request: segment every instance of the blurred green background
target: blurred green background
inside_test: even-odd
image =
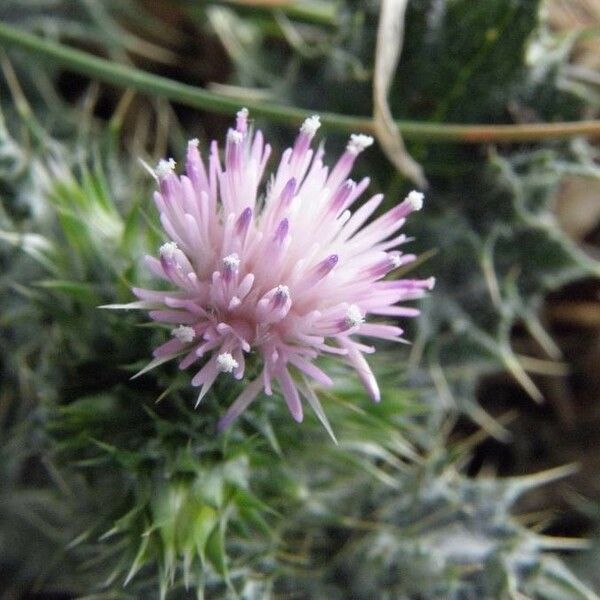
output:
[[[130,382],[164,332],[144,325],[142,316],[97,310],[100,304],[131,301],[130,286],[150,281],[139,259],[163,243],[151,199],[152,184],[137,158],[153,164],[166,155],[181,160],[187,139],[198,137],[205,152],[211,139],[221,140],[237,108],[245,105],[278,154],[289,145],[305,114],[323,114],[321,134],[332,163],[351,133],[373,132],[373,81],[380,2],[351,0],[0,0],[0,598],[266,598],[458,600],[594,599],[600,591],[600,335],[600,169],[598,163],[600,88],[600,3],[596,0],[411,0],[406,7],[404,44],[388,97],[409,151],[427,176],[426,207],[406,225],[420,259],[413,275],[438,279],[416,323],[405,323],[411,347],[380,347],[372,362],[382,384],[382,404],[372,406],[345,369],[323,362],[336,379],[334,392],[318,391],[340,443],[336,447],[312,415],[300,428],[290,421],[279,398],[260,400],[227,435],[214,435],[215,422],[240,388],[223,383],[196,412],[187,375],[168,365]],[[354,175],[370,175],[372,192],[383,191],[389,206],[414,187],[376,143],[360,160]]]

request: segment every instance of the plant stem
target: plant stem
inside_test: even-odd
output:
[[[242,102],[238,99],[175,81],[122,64],[116,64],[83,51],[30,34],[6,24],[0,22],[0,44],[15,47],[40,56],[65,68],[107,84],[123,87],[158,96],[192,107],[218,113],[232,114],[241,107]],[[433,142],[449,142],[468,143],[536,141],[551,138],[557,139],[578,136],[600,137],[600,119],[576,122],[532,123],[517,125],[465,125],[408,121],[396,121],[405,139]],[[243,103],[254,115],[291,126],[297,126],[315,111],[248,98]],[[333,131],[374,133],[373,121],[369,117],[350,116],[328,112],[320,112],[321,123]]]
[[[339,8],[338,4],[325,0],[220,0],[220,3],[230,4],[242,9],[246,7],[256,10],[263,10],[271,12],[275,10],[282,12],[292,18],[311,23],[323,25],[334,25]],[[214,2],[217,0],[208,0]]]

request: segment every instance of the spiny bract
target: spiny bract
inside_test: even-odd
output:
[[[388,273],[415,260],[415,256],[392,250],[407,241],[405,234],[395,235],[410,213],[422,207],[423,195],[413,190],[403,202],[366,225],[367,221],[384,199],[381,193],[372,197],[351,214],[350,209],[370,183],[368,177],[357,183],[347,178],[358,154],[374,142],[370,136],[353,135],[340,159],[331,170],[323,165],[323,148],[311,150],[311,142],[320,125],[318,115],[304,121],[293,147],[285,150],[262,198],[257,194],[271,150],[259,130],[253,133],[248,126],[248,112],[243,108],[237,115],[236,128],[228,130],[223,166],[216,141],[212,145],[207,168],[199,155],[197,139],[189,142],[186,161],[186,175],[177,176],[173,159],[160,161],[154,172],[161,188],[154,195],[162,225],[170,240],[160,248],[159,258],[145,257],[151,271],[178,289],[171,291],[132,290],[140,301],[126,306],[147,309],[152,320],[173,325],[172,338],[154,351],[154,359],[143,372],[169,359],[179,357],[182,370],[199,361],[205,361],[191,382],[200,387],[199,403],[221,373],[243,379],[247,354],[257,352],[261,359],[261,373],[247,385],[218,424],[221,429],[241,414],[263,389],[269,396],[276,381],[295,421],[303,420],[302,394],[329,430],[326,419],[306,376],[327,387],[332,379],[313,363],[321,353],[335,354],[352,365],[373,400],[381,399],[377,382],[363,354],[375,351],[356,338],[401,339],[402,329],[388,324],[367,321],[367,316],[412,317],[419,311],[395,303],[420,297],[435,284],[433,279],[384,279]]]

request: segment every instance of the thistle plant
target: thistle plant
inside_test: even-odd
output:
[[[419,259],[395,251],[406,239],[396,230],[423,199],[392,169],[376,143],[352,165],[368,136],[344,137],[357,130],[372,134],[370,77],[379,2],[283,2],[276,10],[233,3],[131,2],[27,2],[8,1],[0,10],[2,106],[7,121],[0,129],[0,313],[0,596],[180,599],[370,598],[596,600],[597,596],[565,567],[564,557],[585,546],[585,540],[548,536],[547,512],[520,516],[520,495],[571,469],[521,477],[473,476],[470,444],[459,452],[466,414],[498,438],[509,441],[509,426],[491,420],[477,403],[497,400],[481,377],[507,369],[535,396],[529,369],[541,371],[560,356],[537,314],[545,293],[575,278],[598,273],[598,265],[559,230],[551,206],[564,174],[598,178],[595,147],[582,141],[546,140],[548,131],[568,135],[596,132],[598,124],[577,122],[582,108],[553,75],[565,56],[540,52],[533,67],[522,58],[539,28],[538,2],[507,0],[407,3],[404,49],[390,93],[391,111],[428,180],[427,208],[409,222]],[[268,147],[242,111],[222,150],[207,142],[222,126],[211,111],[233,115],[246,104],[278,154],[288,144],[291,129],[304,124],[294,146],[266,164]],[[181,168],[166,159],[156,166],[158,219],[151,205],[150,181],[136,159],[154,160],[185,147],[183,134],[196,137]],[[515,325],[528,330],[551,360],[525,356],[512,348]],[[514,438],[508,449],[518,470],[533,440]],[[133,306],[150,313],[99,311],[98,305],[131,304],[132,287],[139,296]],[[286,407],[299,419],[302,397],[317,410],[298,427]],[[219,39],[225,66],[205,75]],[[329,152],[314,145],[319,110]],[[336,431],[337,446],[323,432],[324,408]],[[71,99],[86,87],[71,71],[94,81],[79,105]],[[216,433],[251,402],[261,397],[231,428]],[[202,385],[200,407],[189,381]],[[372,179],[350,182],[350,169]],[[339,236],[354,222],[358,227],[346,240]],[[548,493],[543,507],[559,514]],[[343,157],[336,163],[326,157],[339,149]],[[462,425],[447,437],[448,421]],[[422,296],[417,309],[403,301]],[[367,356],[371,338],[378,352]]]

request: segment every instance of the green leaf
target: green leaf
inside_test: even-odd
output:
[[[227,561],[225,549],[224,534],[222,521],[220,521],[210,534],[205,546],[206,557],[221,576],[226,577],[228,573],[227,568]]]
[[[74,299],[85,305],[94,306],[100,301],[99,297],[91,285],[74,281],[58,280],[42,280],[35,283],[37,286],[58,292]]]

